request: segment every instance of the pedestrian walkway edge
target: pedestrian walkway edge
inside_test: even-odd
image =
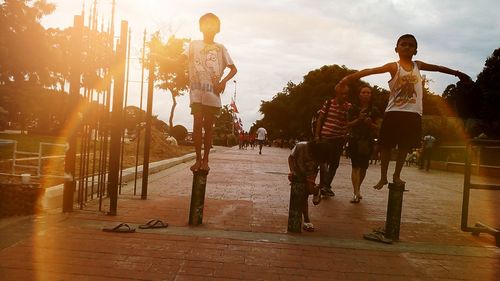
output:
[[[60,208],[62,208],[62,203],[64,184],[60,184],[45,189],[44,195],[40,200],[40,205],[43,210],[50,210]],[[149,164],[149,175],[153,174],[172,167],[195,159],[195,153],[191,153],[182,156],[158,161]],[[135,166],[133,167],[127,168],[122,171],[122,182],[126,182],[131,181],[135,179]],[[142,178],[143,165],[137,166],[137,178]],[[75,190],[75,202],[76,200],[77,193]],[[78,180],[76,184],[78,187]],[[216,151],[212,149],[211,151]]]

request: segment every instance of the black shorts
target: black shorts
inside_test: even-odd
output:
[[[421,116],[417,113],[394,111],[392,112],[386,112],[383,119],[380,131],[379,143],[381,147],[388,148],[392,148],[396,146],[403,149],[409,149],[419,147],[421,138],[422,126]]]
[[[203,116],[210,115],[217,117],[220,115],[220,110],[222,110],[218,107],[216,107],[200,104],[202,103],[194,103],[190,105],[191,109],[191,114],[202,113]]]

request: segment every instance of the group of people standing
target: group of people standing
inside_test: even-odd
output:
[[[288,160],[290,170],[289,179],[292,184],[301,184],[306,189],[303,206],[304,230],[314,232],[314,227],[310,221],[308,214],[308,196],[313,195],[313,204],[319,204],[322,196],[334,196],[332,185],[344,146],[348,141],[348,151],[352,165],[351,177],[353,189],[353,196],[350,202],[357,203],[363,198],[360,191],[374,147],[374,139],[377,134],[381,158],[380,180],[372,188],[379,190],[388,184],[387,173],[392,149],[397,147],[396,164],[392,179],[394,184],[401,185],[406,184],[401,178],[401,171],[406,159],[407,154],[412,148],[420,147],[423,91],[423,79],[419,70],[440,72],[456,76],[462,81],[470,81],[470,77],[462,72],[442,66],[425,63],[421,61],[412,61],[417,52],[417,40],[412,34],[404,34],[397,40],[395,51],[399,57],[398,61],[388,63],[382,66],[362,70],[346,76],[335,86],[333,99],[326,101],[320,111],[313,140],[299,143],[293,148]],[[348,102],[349,83],[365,76],[382,73],[388,73],[392,76],[388,83],[390,91],[389,99],[383,116],[371,103],[371,88],[366,86],[359,89],[356,105]],[[315,184],[318,171],[320,175],[319,184]]]

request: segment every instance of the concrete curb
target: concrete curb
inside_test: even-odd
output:
[[[42,210],[50,210],[55,209],[62,208],[62,203],[64,184],[60,184],[52,187],[46,188],[43,196],[40,200],[39,204]],[[153,174],[172,167],[195,159],[195,153],[191,153],[180,157],[172,158],[150,163],[149,168],[149,175]],[[131,181],[135,179],[135,167],[130,167],[122,171],[122,182],[127,182]],[[138,178],[142,178],[143,165],[137,166]],[[75,190],[75,202],[76,200],[77,193]],[[210,152],[214,152],[213,148]]]

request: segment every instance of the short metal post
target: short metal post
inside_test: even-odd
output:
[[[189,225],[198,225],[202,224],[203,216],[204,201],[205,197],[206,186],[208,171],[202,170],[198,170],[200,171],[193,172],[193,176],[192,191],[190,208],[189,221]]]
[[[405,189],[405,184],[399,184],[389,183],[389,194],[388,201],[386,222],[385,231],[385,237],[394,240],[399,240],[400,224],[401,220],[401,216],[403,197],[403,193]]]
[[[288,232],[300,233],[302,229],[302,217],[304,205],[305,187],[304,183],[296,182],[291,182],[290,200],[289,207],[288,228]]]

